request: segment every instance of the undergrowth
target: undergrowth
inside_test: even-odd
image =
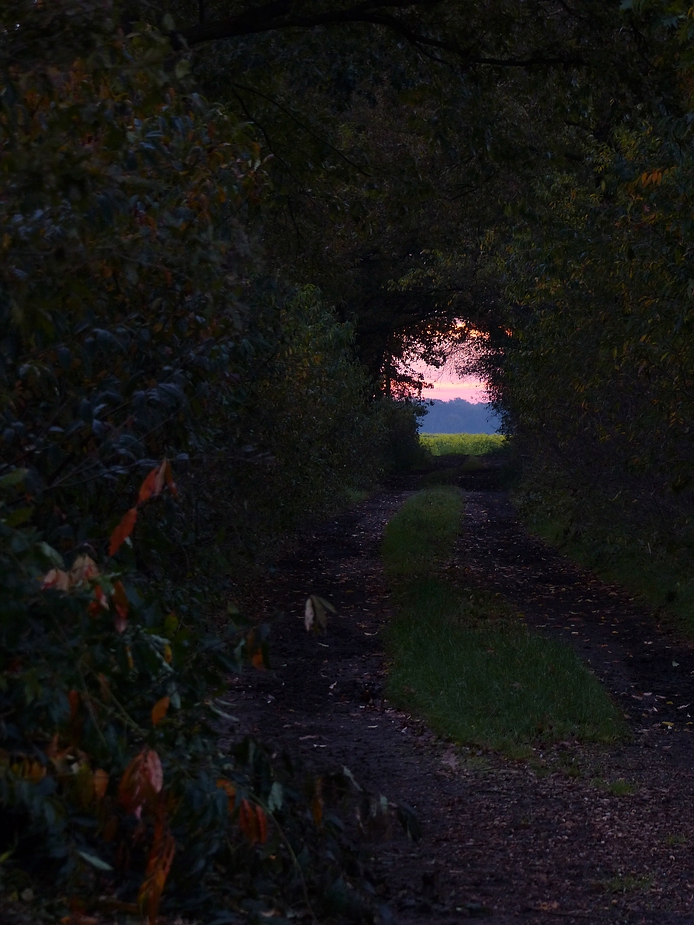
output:
[[[389,694],[400,706],[422,713],[436,732],[464,744],[489,747],[518,758],[534,742],[550,743],[574,736],[584,741],[610,742],[624,734],[624,726],[616,709],[597,681],[568,646],[532,633],[501,597],[462,586],[442,576],[441,566],[453,551],[463,501],[455,488],[428,489],[410,498],[387,526],[383,546],[384,563],[396,597],[397,615],[390,626],[388,636],[392,664],[389,682]]]
[[[525,485],[516,493],[515,501],[527,528],[579,564],[589,569],[605,581],[618,583],[649,606],[666,615],[681,631],[694,639],[694,579],[690,565],[660,546],[641,543],[621,529],[615,519],[610,525],[595,523],[577,523],[572,511],[572,501],[567,492],[543,492]]]

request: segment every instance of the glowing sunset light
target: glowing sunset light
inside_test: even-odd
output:
[[[486,389],[485,383],[474,377],[458,377],[454,370],[444,367],[440,369],[420,362],[414,368],[425,376],[426,381],[433,384],[433,388],[423,389],[422,394],[423,399],[433,399],[446,401],[461,398],[472,403],[488,402],[489,398]]]
[[[448,401],[454,399],[461,398],[472,403],[488,402],[489,400],[484,383],[478,380],[467,377],[463,380],[447,381],[442,379],[438,381],[432,380],[434,388],[423,390],[423,398]]]

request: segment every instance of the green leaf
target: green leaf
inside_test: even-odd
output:
[[[28,470],[24,468],[19,468],[12,471],[0,479],[0,490],[5,488],[14,487],[24,482],[28,474]]]
[[[175,70],[175,74],[178,79],[182,79],[187,76],[190,72],[190,62],[186,59],[181,59],[176,65]]]
[[[56,567],[64,568],[64,562],[63,558],[57,550],[44,541],[40,541],[36,546],[37,549],[44,558],[51,564]]]
[[[27,522],[30,518],[34,509],[27,507],[15,509],[4,520],[5,524],[10,527],[16,527]]]
[[[283,786],[278,782],[274,782],[271,789],[267,802],[268,810],[271,812],[281,809],[283,801]]]
[[[77,853],[86,861],[98,870],[105,871],[112,871],[113,867],[98,857],[87,852],[77,849]]]

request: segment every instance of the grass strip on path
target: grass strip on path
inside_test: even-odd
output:
[[[500,597],[464,587],[443,575],[443,567],[453,552],[462,514],[462,494],[454,488],[441,487],[424,490],[408,499],[386,528],[382,549],[385,568],[395,595],[396,615],[387,633],[392,664],[389,680],[389,696],[401,707],[420,713],[436,732],[462,744],[488,747],[516,757],[528,752],[532,743],[561,741],[573,736],[582,741],[611,742],[625,735],[625,723],[602,687],[568,646],[532,632]]]

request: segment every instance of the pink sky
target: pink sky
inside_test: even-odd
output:
[[[425,389],[422,394],[425,399],[449,400],[457,398],[461,398],[473,403],[486,402],[488,399],[484,385],[481,381],[473,377],[460,378],[451,370],[430,367],[425,364],[417,364],[417,369],[425,375],[427,382],[433,383],[434,387],[430,389]]]

